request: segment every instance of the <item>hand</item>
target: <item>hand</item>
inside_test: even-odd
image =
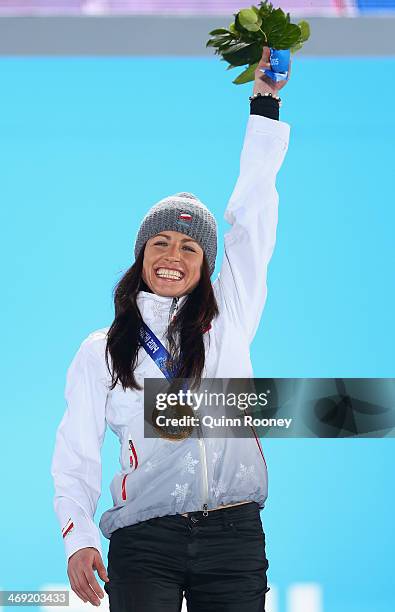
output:
[[[91,547],[87,547],[77,550],[69,559],[67,572],[72,590],[86,603],[87,601],[96,606],[100,605],[100,598],[104,598],[104,594],[96,579],[92,568],[96,569],[101,579],[106,582],[109,581],[106,571],[99,552],[96,548]]]
[[[262,57],[255,71],[255,79],[253,91],[253,95],[259,92],[262,93],[271,93],[276,96],[278,95],[278,91],[286,85],[290,77],[292,60],[291,58],[290,61],[288,75],[287,79],[282,81],[276,82],[271,79],[262,72],[259,68],[262,67],[270,69],[270,49],[266,45],[263,49]]]

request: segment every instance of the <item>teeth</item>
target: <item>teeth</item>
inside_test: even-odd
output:
[[[168,278],[172,279],[179,280],[182,278],[182,274],[178,271],[161,268],[156,271],[157,276],[161,278]]]

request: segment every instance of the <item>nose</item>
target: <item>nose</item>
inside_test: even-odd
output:
[[[180,245],[175,242],[171,244],[168,251],[166,255],[166,259],[179,261],[180,259]]]

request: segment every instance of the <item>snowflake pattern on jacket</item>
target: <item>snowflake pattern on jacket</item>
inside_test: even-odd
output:
[[[149,472],[154,470],[155,469],[160,465],[160,461],[157,461],[149,460],[146,462],[145,471],[145,472]]]
[[[238,472],[236,474],[236,478],[238,478],[242,480],[254,480],[255,478],[255,467],[254,465],[246,466],[241,463],[240,464],[240,468]]]
[[[212,456],[212,463],[214,468],[219,459],[222,455],[222,453],[215,451],[213,451]]]
[[[178,483],[177,483],[171,495],[176,497],[177,502],[184,502],[189,488],[189,484],[185,483],[182,485]]]
[[[199,461],[193,458],[190,450],[185,456],[184,455],[183,462],[182,472],[185,473],[183,472],[195,473],[195,465],[199,463]]]
[[[211,491],[214,497],[217,499],[222,495],[226,494],[229,488],[221,479],[217,480],[212,483]]]

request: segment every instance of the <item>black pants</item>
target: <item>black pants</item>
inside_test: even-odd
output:
[[[202,511],[192,512],[186,517],[180,514],[154,518],[116,530],[111,536],[108,557],[108,572],[109,582],[103,586],[109,597],[110,612],[180,612],[184,590],[188,612],[265,612],[265,595],[268,590],[266,572],[269,566],[265,552],[265,538],[257,502],[250,502],[241,505],[210,511],[205,518]]]

